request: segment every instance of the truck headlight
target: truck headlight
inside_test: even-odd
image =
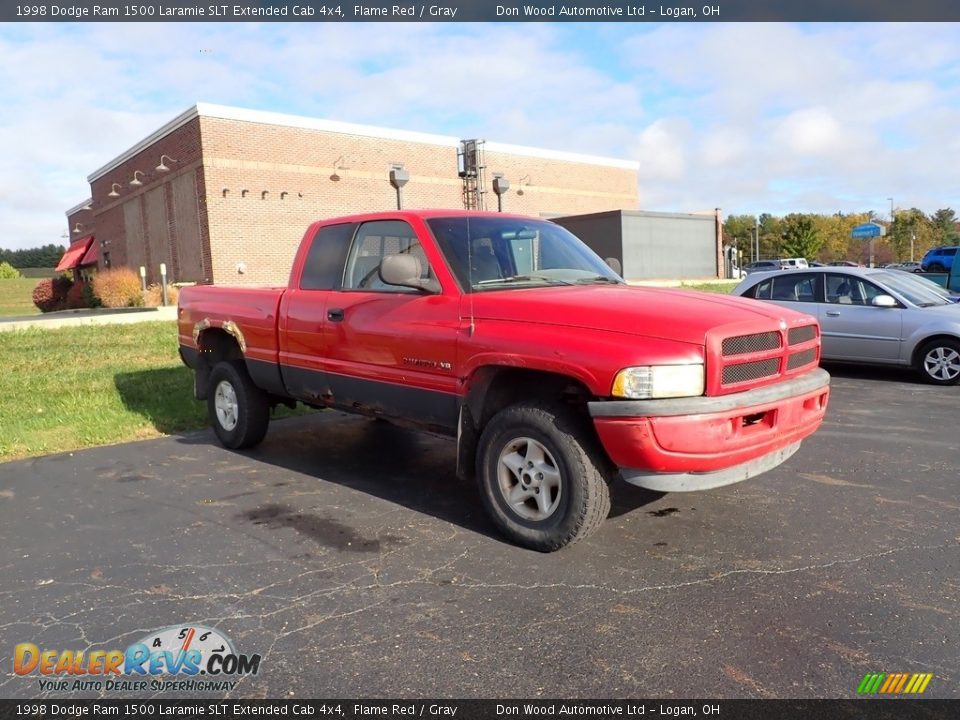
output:
[[[702,395],[704,391],[704,364],[688,364],[632,367],[620,371],[615,378],[612,389],[612,396],[634,399],[668,398],[675,397],[690,397]]]

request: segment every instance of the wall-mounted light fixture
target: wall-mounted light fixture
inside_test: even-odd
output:
[[[343,155],[341,155],[333,162],[333,172],[330,176],[330,180],[334,182],[338,182],[341,178],[337,171],[342,169],[346,169],[343,163],[345,159]]]
[[[76,223],[74,228],[72,232],[74,233],[72,234],[79,234],[82,230],[83,226],[80,222]]]
[[[121,184],[114,182],[112,184],[112,188],[110,193],[108,193],[108,197],[114,198],[119,197],[119,193],[117,190],[122,187]]]
[[[409,172],[404,168],[403,163],[395,162],[390,165],[389,176],[390,184],[395,188],[397,196],[397,209],[402,211],[402,188],[409,180]]]
[[[525,194],[523,189],[525,185],[529,187],[532,185],[529,174],[527,174],[518,179],[518,186],[517,195],[521,196]]]
[[[508,192],[510,187],[510,183],[502,173],[493,173],[493,189],[497,197],[498,212],[502,212],[502,196]]]
[[[165,154],[161,154],[160,162],[156,168],[157,171],[162,172],[167,172],[171,169],[164,163],[164,157],[168,161],[172,163],[177,163],[178,161]]]
[[[140,186],[143,184],[141,180],[138,179],[138,175],[144,175],[143,171],[135,170],[133,179],[129,183],[130,186]]]

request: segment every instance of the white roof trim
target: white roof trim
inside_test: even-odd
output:
[[[88,182],[93,182],[160,139],[198,116],[324,131],[334,133],[406,141],[455,148],[459,146],[461,138],[336,121],[204,103],[199,103],[160,128],[114,159],[88,176]],[[638,170],[640,162],[500,143],[490,142],[484,146],[487,150],[512,154]]]
[[[325,131],[334,133],[391,139],[452,147],[458,147],[460,140],[455,137],[408,131],[308,117],[290,115],[266,111],[253,110],[203,103],[196,105],[201,116],[239,121]]]
[[[640,162],[636,161],[545,149],[493,142],[485,142],[484,150],[510,154],[588,164],[608,166],[638,171],[640,167]]]
[[[67,210],[64,214],[68,217],[73,214],[82,210],[87,209],[92,209],[87,207],[92,205],[92,198],[88,198],[75,206]]]
[[[148,148],[154,143],[198,116],[198,104],[181,114],[97,170],[87,177],[89,184],[93,182],[144,150]]]

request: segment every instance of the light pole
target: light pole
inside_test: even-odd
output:
[[[755,222],[754,232],[755,252],[755,260],[759,262],[759,230],[758,223]]]

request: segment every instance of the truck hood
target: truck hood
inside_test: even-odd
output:
[[[791,310],[755,300],[703,292],[618,285],[590,285],[528,288],[480,292],[464,296],[462,314],[476,319],[558,326],[597,330],[704,345],[708,331],[727,325],[745,328],[755,324],[766,329],[783,321],[792,326],[799,321],[812,321],[811,317]]]

